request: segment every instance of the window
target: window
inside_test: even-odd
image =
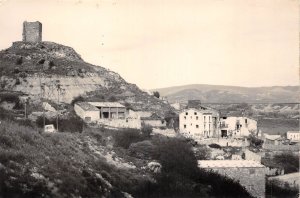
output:
[[[206,116],[204,116],[204,123],[206,120]]]
[[[210,121],[210,115],[209,117],[209,123]]]
[[[197,112],[194,112],[194,115],[197,115]]]
[[[199,125],[196,125],[196,128],[199,128]]]
[[[188,112],[186,112],[186,115],[188,115]]]
[[[198,116],[196,116],[196,120],[198,120]]]
[[[184,128],[186,128],[186,125],[184,125]]]
[[[247,124],[247,119],[245,119],[245,123]]]
[[[255,174],[255,169],[250,169],[249,172],[251,174]]]

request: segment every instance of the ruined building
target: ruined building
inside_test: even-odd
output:
[[[42,24],[38,21],[34,22],[30,22],[24,21],[23,26],[23,42],[30,42],[34,43],[41,42],[42,40]]]

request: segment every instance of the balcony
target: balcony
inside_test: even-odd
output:
[[[228,128],[228,124],[220,124],[220,128]]]

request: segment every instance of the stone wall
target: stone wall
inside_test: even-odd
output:
[[[38,22],[26,22],[26,20],[23,24],[23,41],[26,42],[31,42],[35,43],[43,41],[42,40],[42,25],[41,23],[37,21]]]
[[[245,159],[248,160],[256,161],[261,163],[261,156],[247,149],[245,151]]]
[[[299,151],[299,145],[277,145],[267,144],[263,144],[263,149],[274,151],[290,151],[294,152],[295,151]]]
[[[239,182],[252,196],[257,197],[265,197],[265,176],[266,168],[264,167],[259,168],[251,167],[236,168],[232,167],[234,168],[210,168],[210,170],[212,170],[222,175],[226,176],[235,180]]]

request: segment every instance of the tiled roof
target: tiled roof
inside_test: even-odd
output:
[[[79,102],[75,104],[79,106],[84,110],[87,111],[98,111],[100,110],[96,107],[92,105],[87,102]]]
[[[251,168],[249,167],[257,168],[261,168],[265,167],[265,166],[258,162],[249,160],[199,160],[198,162],[198,166],[201,168]]]
[[[264,137],[267,139],[272,140],[276,140],[281,139],[281,135],[274,135],[264,134]]]
[[[300,131],[289,131],[286,133],[300,133]]]
[[[121,104],[117,102],[90,102],[88,103],[96,107],[118,107],[122,108],[121,107],[125,108],[126,107]]]

